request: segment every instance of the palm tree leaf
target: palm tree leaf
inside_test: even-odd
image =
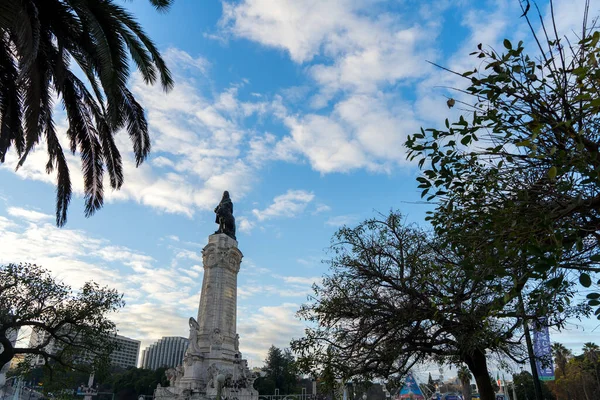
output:
[[[23,6],[22,0],[4,0],[0,2],[0,29],[3,30],[11,28],[18,14]]]
[[[16,61],[9,51],[11,43],[6,35],[0,35],[0,82],[3,82],[0,86],[0,162],[4,163],[6,154],[12,143],[14,142],[18,155],[21,155],[24,149],[24,141],[23,132],[21,124],[21,95],[17,85],[17,78],[18,74]]]
[[[124,104],[127,121],[127,130],[133,144],[136,161],[136,166],[139,166],[145,159],[149,153],[151,148],[151,144],[149,135],[147,122],[145,117],[143,108],[141,106],[135,99],[131,92],[125,88],[124,91],[124,96],[126,100]]]
[[[38,60],[40,55],[38,53],[38,58],[33,63],[29,69],[29,73],[19,80],[23,87],[24,91],[23,105],[24,104],[25,147],[17,165],[17,169],[21,167],[25,161],[29,153],[38,142],[40,133],[43,132],[42,115],[41,104],[44,91],[44,84],[43,80],[46,76]]]
[[[21,75],[27,74],[30,67],[36,59],[39,45],[40,25],[38,10],[36,6],[32,1],[25,0],[21,2],[21,6],[16,14],[10,30],[12,38],[18,50],[19,58],[19,68]]]
[[[80,143],[80,147],[82,163],[82,168],[84,173],[85,209],[85,216],[88,217],[94,214],[96,210],[100,209],[103,204],[103,176],[104,168],[102,158],[102,149],[96,137],[90,137],[90,141],[86,142]]]
[[[149,0],[152,5],[159,11],[162,12],[167,12],[170,7],[173,1],[174,0]]]
[[[43,19],[47,21],[54,35],[59,47],[62,47],[73,57],[88,80],[96,97],[98,105],[103,108],[104,96],[99,86],[96,73],[99,62],[94,60],[93,54],[94,50],[92,41],[84,31],[80,20],[74,10],[69,4],[59,0],[45,0],[39,4],[40,12]]]
[[[81,92],[81,86],[75,82],[73,73],[68,72],[63,81],[61,87],[62,96],[69,123],[69,127],[67,133],[71,140],[72,145],[77,143],[81,156],[82,166],[82,170],[84,178],[85,205],[85,215],[90,216],[98,209],[102,207],[103,201],[103,177],[104,167],[102,159],[102,148],[98,140],[98,134],[95,126],[92,121],[92,112],[86,105],[89,101],[84,100],[84,96],[90,96],[89,92]]]
[[[56,133],[52,119],[47,121],[45,133],[47,148],[49,159],[46,168],[47,173],[51,173],[56,166],[57,174],[56,207],[56,223],[59,227],[65,225],[67,218],[67,210],[70,202],[72,191],[68,166],[62,148],[58,139]]]
[[[120,88],[121,83],[117,75],[125,73],[125,83],[128,72],[126,64],[126,56],[118,36],[113,30],[114,26],[106,25],[105,21],[111,17],[103,15],[102,9],[98,10],[98,2],[91,2],[79,0],[70,0],[70,4],[81,21],[84,34],[81,39],[82,47],[88,50],[90,64],[85,63],[80,65],[83,69],[89,71],[90,67],[94,69],[94,73],[99,77],[101,85],[107,98],[108,108],[112,129],[116,129],[123,124],[122,115],[119,111],[122,100]],[[73,55],[79,64],[82,55]],[[115,60],[115,53],[120,56]]]
[[[126,10],[112,3],[106,3],[107,8],[111,8],[114,15],[135,34],[148,50],[152,56],[153,61],[156,66],[161,77],[161,85],[165,91],[169,91],[174,85],[171,73],[152,40],[146,35],[141,26],[131,16]]]
[[[99,136],[101,141],[102,151],[109,175],[111,187],[114,189],[120,189],[124,180],[121,156],[116,144],[112,133],[104,118],[99,121],[97,120]]]
[[[138,38],[131,34],[127,29],[122,29],[120,33],[128,48],[132,58],[141,74],[146,84],[153,84],[156,80],[156,69],[148,52]]]

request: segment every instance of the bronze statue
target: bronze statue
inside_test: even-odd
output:
[[[214,211],[216,214],[216,218],[215,223],[219,224],[219,229],[214,233],[223,233],[236,240],[235,231],[235,219],[233,215],[233,204],[229,196],[228,191],[225,191],[221,201]]]

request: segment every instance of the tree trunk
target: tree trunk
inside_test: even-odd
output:
[[[472,398],[470,381],[464,381],[462,382],[462,386],[463,396],[464,400],[471,400]]]
[[[464,357],[464,361],[473,375],[477,385],[481,400],[495,400],[495,394],[491,382],[490,376],[487,368],[486,357],[484,353],[479,350],[475,350],[473,354]]]
[[[590,400],[587,390],[585,381],[585,377],[583,374],[581,380],[582,384],[584,393],[586,400]]]
[[[3,335],[1,336],[0,337],[0,346],[1,344],[3,348],[3,352],[0,355],[0,369],[2,369],[5,365],[11,361],[14,356],[14,349],[11,342],[10,341],[6,336],[7,335]]]

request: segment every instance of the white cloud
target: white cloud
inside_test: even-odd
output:
[[[123,334],[136,338],[141,334],[137,331],[128,329],[129,321],[150,320],[148,315],[135,314],[140,310],[140,303],[154,304],[155,309],[152,315],[152,322],[147,325],[148,337],[160,337],[164,325],[174,330],[175,325],[165,325],[161,316],[161,323],[157,325],[154,312],[168,306],[179,310],[175,313],[170,310],[169,315],[176,319],[177,314],[195,313],[194,308],[190,308],[189,296],[191,292],[196,295],[196,302],[199,297],[200,281],[191,280],[189,274],[183,274],[171,268],[155,267],[156,260],[147,254],[124,247],[112,244],[108,240],[90,236],[84,231],[65,228],[58,229],[51,223],[44,222],[34,223],[20,219],[20,214],[29,215],[29,210],[21,208],[22,212],[14,213],[16,220],[0,217],[0,264],[24,262],[35,263],[44,267],[60,280],[76,289],[91,280],[118,290],[125,295],[126,307],[112,317]]]
[[[407,135],[417,131],[419,125],[410,105],[395,98],[384,95],[371,96],[363,95],[352,95],[336,104],[329,115],[311,114],[300,116],[284,113],[282,119],[290,131],[290,135],[277,144],[279,148],[285,148],[283,154],[300,154],[308,159],[313,169],[323,173],[346,172],[361,168],[377,172],[390,172],[395,166],[407,164],[404,144]]]
[[[248,234],[254,229],[255,225],[255,223],[244,216],[240,217],[239,217],[237,221],[238,225],[237,229],[241,232]]]
[[[331,207],[325,204],[318,204],[315,209],[313,213],[316,214],[327,212],[331,211]]]
[[[330,226],[337,227],[339,227],[345,225],[350,225],[354,224],[358,221],[359,217],[356,215],[337,215],[339,216],[334,216],[329,218],[325,223]]]
[[[205,74],[210,66],[210,62],[206,59],[202,57],[193,57],[189,54],[179,49],[171,47],[164,52],[163,57],[168,60],[168,64],[172,69],[174,64],[177,68],[190,69],[196,69]]]
[[[308,69],[309,73],[321,87],[321,93],[315,100],[316,106],[323,107],[335,92],[342,89],[363,93],[372,92],[382,85],[393,84],[402,79],[418,77],[424,75],[423,60],[433,53],[431,45],[439,29],[436,19],[426,20],[425,25],[419,25],[412,16],[413,12],[391,14],[385,8],[385,2],[370,0],[335,0],[324,2],[309,0],[302,1],[282,0],[275,3],[264,0],[245,0],[238,3],[224,2],[221,24],[225,30],[237,36],[249,39],[266,46],[282,49],[288,52],[292,60],[298,63],[309,63],[316,55],[325,55],[329,61],[311,65]]]
[[[237,36],[247,38],[265,45],[282,49],[288,51],[292,59],[297,62],[304,62],[309,60],[319,53],[321,48],[331,37],[347,32],[348,22],[356,20],[352,12],[356,10],[355,1],[304,1],[282,0],[275,2],[264,0],[248,0],[238,3],[223,2],[223,17],[221,24]]]
[[[320,283],[322,279],[321,277],[308,277],[290,276],[286,276],[281,278],[287,283],[306,285],[312,286],[314,283],[320,284]]]
[[[288,348],[290,340],[302,336],[304,331],[304,326],[299,320],[295,318],[295,313],[298,309],[300,305],[293,303],[285,303],[278,306],[269,306],[261,307],[258,312],[247,315],[239,313],[238,329],[240,333],[240,349],[244,356],[248,358],[257,364],[261,364],[266,357],[267,351],[271,345],[281,348]]]
[[[310,203],[314,198],[314,194],[303,190],[289,190],[284,194],[275,197],[272,204],[263,210],[253,209],[253,213],[260,222],[268,219],[284,217],[294,217],[303,212],[309,202]]]
[[[48,214],[42,213],[37,211],[31,210],[15,207],[10,207],[6,210],[10,215],[21,218],[33,222],[37,222],[54,219],[54,217]]]

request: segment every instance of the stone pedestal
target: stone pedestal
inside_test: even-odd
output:
[[[220,382],[223,396],[230,398],[258,399],[258,393],[252,386],[256,377],[251,374],[239,350],[239,336],[236,331],[237,297],[237,277],[243,255],[237,247],[237,241],[225,234],[214,234],[209,237],[209,242],[202,251],[204,268],[202,290],[198,310],[197,321],[190,317],[190,344],[185,354],[182,366],[175,369],[169,369],[166,373],[172,386],[156,389],[155,399],[201,399],[215,396]]]

